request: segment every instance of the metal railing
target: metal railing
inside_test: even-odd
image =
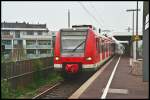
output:
[[[26,45],[26,49],[51,49],[52,46],[50,45]]]
[[[1,66],[2,64],[1,69],[1,79],[8,79],[10,82],[13,88],[17,88],[17,86],[25,86],[32,82],[33,80],[32,81],[33,77],[33,73],[37,73],[36,72],[33,67],[34,65],[33,61],[34,63],[37,60],[41,62],[43,66],[41,70],[40,71],[44,74],[48,74],[50,70],[51,72],[53,68],[53,57],[47,57],[45,58],[41,58],[28,60],[20,61],[12,62],[2,63]]]

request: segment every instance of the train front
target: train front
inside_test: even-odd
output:
[[[54,54],[54,67],[56,70],[60,70],[64,72],[64,73],[71,74],[77,74],[81,72],[82,68],[82,64],[84,63],[85,59],[84,55],[85,49],[86,40],[88,32],[88,30],[86,29],[76,29],[70,28],[72,29],[61,29],[56,35],[55,47]]]

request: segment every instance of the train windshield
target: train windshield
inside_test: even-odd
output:
[[[77,54],[82,54],[83,56],[84,52],[85,43],[87,32],[88,31],[80,31],[82,32],[78,31],[79,32],[75,31],[65,31],[61,32],[61,51],[62,55]]]

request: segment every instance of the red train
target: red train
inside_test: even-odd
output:
[[[59,70],[60,70],[68,75],[75,74],[77,74],[87,69],[94,70],[95,70],[100,67],[99,66],[110,58],[115,52],[115,43],[111,38],[101,35],[95,31],[93,26],[91,25],[75,25],[71,28],[61,29],[60,31],[56,33],[55,47],[54,52],[54,69]]]

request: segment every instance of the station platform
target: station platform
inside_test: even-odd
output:
[[[143,80],[143,76],[136,76],[131,73],[130,74],[131,67],[130,69],[129,62],[130,58],[126,56],[116,56],[114,57],[100,69],[88,80],[76,91],[67,99],[148,99],[149,97],[149,82],[144,82]],[[114,75],[112,77],[112,71],[113,72],[114,70]],[[115,69],[116,69],[115,72],[114,69]],[[110,78],[111,76],[112,80]]]

